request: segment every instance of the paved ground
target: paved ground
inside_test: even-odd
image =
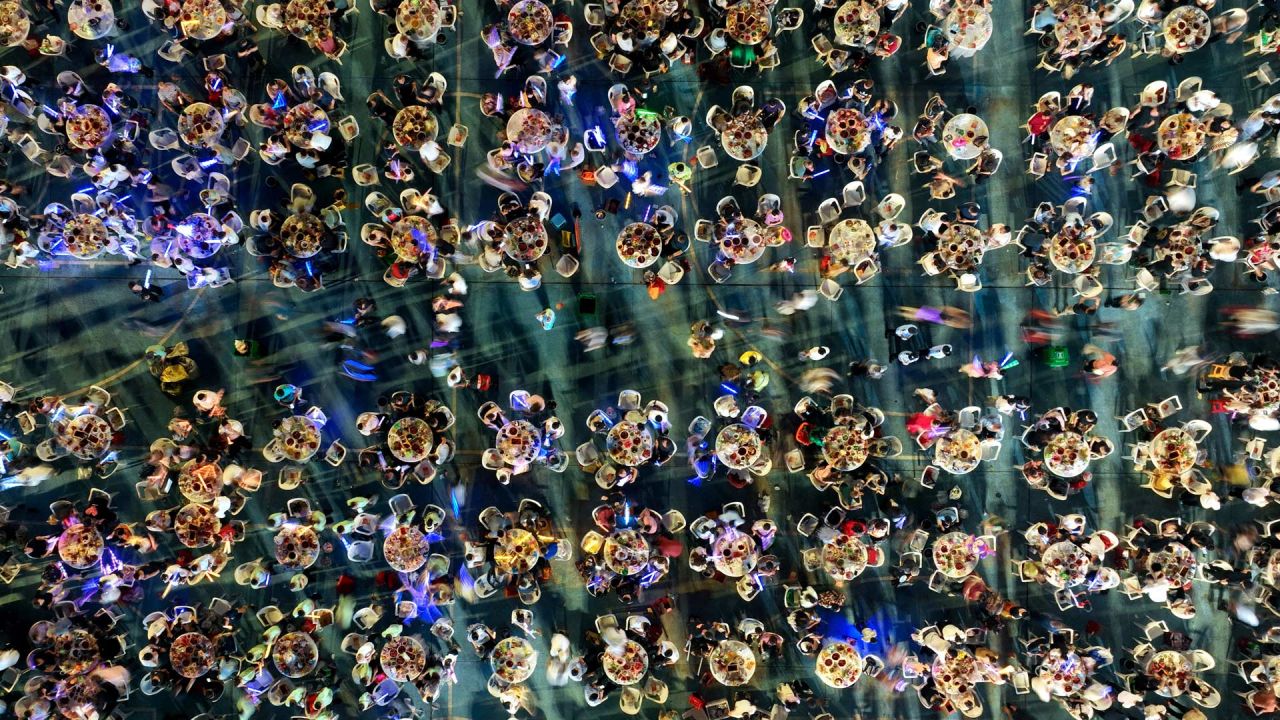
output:
[[[584,417],[628,387],[669,403],[675,428],[709,410],[719,386],[714,367],[751,347],[764,353],[775,370],[765,394],[772,412],[784,413],[799,396],[797,350],[821,343],[833,348],[828,364],[840,371],[848,360],[891,355],[885,335],[898,305],[961,305],[977,318],[972,330],[933,329],[929,340],[954,344],[957,357],[1015,355],[1023,361],[1002,383],[967,380],[948,364],[894,368],[882,382],[850,382],[855,397],[890,411],[890,427],[901,435],[913,387],[933,386],[948,407],[979,403],[995,392],[1029,394],[1038,410],[1060,405],[1095,408],[1109,433],[1121,411],[1180,392],[1192,413],[1207,413],[1188,379],[1162,376],[1158,367],[1178,348],[1204,341],[1217,350],[1238,348],[1217,329],[1218,308],[1265,300],[1223,269],[1213,281],[1221,288],[1210,297],[1155,296],[1139,312],[1102,311],[1093,322],[1070,321],[1067,343],[1076,359],[1084,342],[1102,342],[1121,358],[1122,372],[1102,384],[1086,384],[1073,369],[1051,370],[1031,357],[1018,338],[1018,324],[1028,310],[1068,304],[1070,287],[1026,288],[1015,251],[996,252],[983,266],[984,292],[960,296],[945,282],[920,277],[911,246],[887,251],[881,277],[789,319],[772,312],[774,302],[817,283],[817,262],[802,248],[792,277],[741,267],[730,282],[716,286],[700,271],[652,302],[637,272],[623,267],[611,250],[615,231],[648,207],[637,197],[628,210],[598,222],[591,211],[625,191],[586,189],[568,174],[548,184],[559,212],[582,207],[583,269],[570,281],[551,274],[539,292],[522,294],[507,277],[466,272],[470,286],[460,360],[468,369],[495,374],[495,393],[454,393],[403,356],[431,337],[430,289],[418,283],[397,291],[380,282],[381,264],[356,242],[323,292],[306,295],[274,288],[252,257],[236,254],[237,285],[194,293],[162,273],[167,299],[142,307],[124,287],[141,273],[115,262],[62,263],[42,271],[0,272],[1,377],[37,392],[68,393],[92,383],[105,384],[130,410],[128,461],[109,487],[138,518],[146,510],[129,493],[139,452],[162,431],[173,407],[139,361],[146,345],[182,339],[193,343],[207,387],[228,387],[227,406],[261,440],[279,413],[270,396],[277,372],[327,411],[348,447],[361,446],[351,420],[381,393],[408,388],[447,399],[457,412],[460,457],[445,481],[410,491],[416,501],[447,505],[451,483],[466,487],[456,522],[469,527],[487,504],[511,509],[524,493],[545,500],[566,527],[583,527],[598,498],[593,483],[573,467],[562,475],[540,472],[505,489],[477,465],[479,451],[491,442],[473,419],[477,404],[521,387],[555,398],[568,428],[566,448],[585,440]],[[1041,200],[1063,201],[1067,190],[1055,179],[1032,184],[1024,175],[1020,125],[1037,95],[1072,84],[1034,71],[1034,42],[1023,36],[1025,7],[996,0],[996,35],[975,60],[955,60],[948,75],[930,79],[923,70],[914,25],[925,9],[914,9],[894,28],[907,36],[899,56],[872,69],[880,91],[897,102],[907,129],[931,92],[939,92],[952,107],[976,106],[992,128],[991,142],[1006,153],[1000,174],[950,201],[977,200],[993,222],[1018,223]],[[497,82],[478,30],[497,16],[492,5],[466,3],[457,32],[428,62],[394,64],[382,50],[385,20],[362,7],[344,65],[325,65],[341,77],[347,102],[365,130],[354,148],[351,164],[375,160],[380,126],[363,113],[363,98],[400,71],[421,77],[434,68],[449,78],[451,95],[442,125],[459,120],[472,128],[471,140],[443,176],[430,182],[453,214],[469,224],[493,213],[495,192],[474,176],[499,127],[478,115],[477,90],[518,87],[510,75]],[[1117,453],[1095,472],[1092,490],[1061,504],[1029,491],[1016,477],[1020,449],[1007,446],[1000,461],[963,479],[964,505],[974,520],[988,512],[1016,520],[1018,527],[1065,512],[1085,512],[1094,526],[1116,529],[1134,512],[1171,516],[1181,509],[1142,490]],[[1131,104],[1145,83],[1197,74],[1240,110],[1260,99],[1242,86],[1241,48],[1214,45],[1175,69],[1160,60],[1123,61],[1079,78],[1097,85],[1099,103]],[[322,321],[346,316],[354,298],[375,297],[383,314],[401,313],[411,328],[406,338],[379,342],[378,383],[359,385],[336,373],[336,354],[318,343]],[[882,647],[907,642],[910,628],[946,616],[964,618],[961,604],[919,587],[893,594],[885,581],[869,574],[851,586],[851,618],[881,627]],[[746,206],[761,192],[778,192],[796,236],[812,221],[819,199],[836,194],[846,178],[832,174],[804,187],[785,179],[787,145],[798,118],[791,114],[774,133],[762,164],[769,171],[759,187],[736,193]],[[791,109],[824,75],[808,49],[811,25],[780,42],[785,63],[767,75],[738,74],[760,97],[779,96]],[[635,489],[634,496],[649,507],[677,507],[691,518],[736,494],[721,483],[695,488],[680,457]],[[561,568],[536,611],[540,624],[579,636],[613,600],[587,598],[571,568]],[[650,592],[676,591],[681,608],[779,618],[781,593],[766,593],[745,606],[727,589],[694,580],[682,560],[672,582]],[[577,131],[600,106],[610,80],[588,49],[578,7],[562,6],[580,22],[565,69],[581,79],[577,108],[559,108]],[[732,87],[701,84],[687,65],[673,70],[646,104],[699,119],[713,103],[727,104]],[[830,697],[837,717],[921,716],[915,697],[866,683]],[[637,342],[585,355],[572,337],[584,324],[572,309],[582,291],[596,294],[601,324],[634,326]],[[433,715],[485,718],[502,712],[483,688],[486,670],[468,653],[459,684]],[[324,510],[339,511],[348,495],[378,492],[353,469],[315,465],[305,489]],[[734,166],[724,157],[718,168],[696,174],[692,195],[667,195],[689,228],[729,189]],[[907,216],[918,217],[928,203],[909,175],[910,145],[904,141],[868,185],[871,197],[894,191],[910,196]],[[233,179],[241,213],[275,203],[282,194],[265,181],[274,174],[284,187],[300,178],[296,166],[238,171]],[[1131,642],[1137,619],[1168,614],[1158,607],[1109,598],[1095,604],[1112,648]],[[693,360],[685,344],[691,322],[712,317],[717,309],[751,320],[733,325],[712,361]],[[819,499],[803,478],[775,472],[772,517],[787,526]],[[1232,177],[1210,181],[1201,167],[1201,202],[1221,208],[1225,227],[1243,230],[1252,202],[1237,200]],[[1002,543],[1001,561],[986,562],[982,576],[1040,612],[1056,614],[1051,596],[1019,586],[1004,561],[1011,549]],[[1122,176],[1103,182],[1092,203],[1128,226],[1141,193]],[[1200,598],[1204,610],[1189,628],[1218,658],[1226,658],[1231,626],[1209,598]],[[179,68],[149,55],[159,42],[133,9],[133,27],[115,45],[160,64],[157,75],[177,74],[195,83],[192,64]],[[536,685],[539,715],[572,718],[587,712],[578,688],[546,688]],[[266,31],[258,36],[274,78],[308,55],[297,44]],[[41,508],[56,496],[83,496],[85,486],[66,475],[7,503]],[[15,155],[10,170],[41,201],[65,200],[75,188],[48,184]],[[762,690],[790,677],[810,675],[803,658],[794,653],[764,669],[755,685]],[[512,601],[498,599],[451,609],[456,624],[506,617]],[[245,513],[252,522],[281,509],[290,494],[269,486]],[[694,145],[663,149],[640,168],[656,170],[712,139],[702,122]],[[256,367],[231,356],[232,339],[252,335],[269,355]],[[1226,463],[1238,447],[1230,427],[1215,417],[1211,454]],[[664,677],[674,687],[669,706],[684,709],[693,669],[682,664]],[[564,303],[556,328],[545,333],[533,318],[541,307]],[[244,598],[257,604],[290,602],[290,591],[278,585]],[[239,554],[267,553],[271,535],[258,528]],[[238,82],[253,103],[263,99],[263,77]],[[24,582],[0,602],[22,614]],[[311,579],[315,589],[347,563],[336,560]],[[792,537],[784,537],[782,554],[789,568],[799,565]],[[1117,290],[1130,287],[1124,270],[1112,269],[1105,281]],[[916,477],[922,462],[908,457],[892,469]],[[367,219],[362,209],[346,215],[352,236]],[[764,321],[784,331],[778,339],[760,333]],[[78,67],[75,56],[55,61],[57,70]],[[458,563],[462,545],[451,536],[447,546]],[[45,76],[50,61],[42,60],[27,74]],[[1082,627],[1085,616],[1073,612],[1065,621]],[[618,715],[612,700],[595,713]],[[1225,681],[1227,664],[1221,662],[1214,679]],[[12,50],[3,62],[26,62]]]

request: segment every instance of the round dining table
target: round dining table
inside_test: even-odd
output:
[[[860,0],[847,0],[836,9],[833,27],[836,42],[842,45],[855,47],[872,45],[880,30],[880,15],[876,5]]]
[[[734,41],[742,45],[757,45],[767,38],[772,27],[772,18],[770,7],[760,0],[741,0],[727,8],[725,16],[725,32]]]
[[[534,263],[544,255],[549,246],[549,237],[541,218],[533,214],[529,214],[514,219],[506,224],[501,242],[502,251],[511,259],[523,263]]]
[[[660,258],[663,246],[663,242],[660,234],[652,225],[642,222],[633,222],[623,227],[616,238],[615,247],[618,257],[628,266],[634,268],[644,268],[650,266]]]
[[[757,668],[757,660],[751,647],[742,641],[730,638],[720,641],[708,656],[709,671],[715,680],[728,687],[735,687],[747,684],[754,675]]]
[[[506,134],[509,141],[515,145],[517,150],[523,154],[536,154],[546,148],[553,138],[554,127],[550,116],[536,108],[521,108],[512,114],[506,125]]]
[[[286,218],[282,224],[279,234],[281,244],[291,257],[302,260],[315,256],[323,249],[323,241],[326,233],[324,224],[318,217],[309,213],[296,213]],[[290,422],[287,427],[291,431],[296,430],[309,436],[312,434],[304,428],[298,427],[296,422]],[[293,451],[286,448],[286,454]]]
[[[734,159],[745,162],[756,158],[763,152],[768,140],[768,133],[757,112],[753,111],[730,118],[720,136],[722,146],[728,155]]]
[[[1165,16],[1162,23],[1162,32],[1167,47],[1176,53],[1184,53],[1199,49],[1207,43],[1212,32],[1212,23],[1207,13],[1199,7],[1190,4],[1177,6]]]
[[[115,19],[114,8],[110,0],[76,0],[67,7],[66,18],[68,26],[72,33],[81,38],[88,40],[95,40],[105,37],[115,31]]]
[[[821,453],[823,459],[832,469],[843,472],[854,470],[863,465],[868,458],[869,450],[867,439],[858,429],[849,425],[838,424],[832,427],[825,433]]]
[[[820,651],[815,659],[815,672],[823,683],[831,687],[839,689],[850,687],[861,677],[864,663],[863,659],[854,646],[844,640],[827,643]]]
[[[440,29],[443,18],[440,6],[435,0],[402,0],[397,7],[395,19],[397,30],[413,40],[419,42],[434,42]]]
[[[863,114],[854,108],[836,108],[828,114],[825,122],[824,135],[827,143],[834,152],[847,155],[857,153],[868,147],[871,142],[870,126]]]
[[[627,467],[638,467],[651,459],[654,446],[654,440],[649,430],[633,420],[624,419],[612,425],[606,436],[606,453],[612,461]]]
[[[417,263],[434,255],[436,245],[438,241],[438,232],[434,225],[426,218],[416,215],[408,215],[396,221],[389,235],[389,244],[398,259],[408,263]]]
[[[428,558],[429,541],[424,533],[416,527],[404,523],[394,528],[387,536],[383,544],[383,553],[388,565],[398,572],[408,573],[415,572],[425,564]]]
[[[853,267],[864,260],[873,256],[876,246],[876,237],[874,231],[866,221],[859,218],[846,218],[836,223],[828,233],[827,252],[832,259],[847,267]]]
[[[507,29],[511,37],[522,45],[535,46],[545,42],[552,34],[554,27],[553,15],[549,7],[539,0],[520,0],[510,7],[507,17]]]
[[[970,57],[985,46],[993,34],[993,21],[990,12],[978,2],[964,2],[951,10],[943,20],[943,29],[953,56],[960,57]]]
[[[725,426],[718,434],[715,441],[715,453],[720,462],[730,469],[744,469],[754,466],[760,459],[764,450],[764,442],[756,431],[740,422]]]
[[[981,463],[981,446],[979,438],[972,431],[962,428],[955,428],[939,438],[935,444],[935,464],[953,474],[962,475],[972,471]]]
[[[494,675],[506,683],[515,684],[523,682],[533,675],[537,662],[537,653],[530,642],[522,637],[510,636],[497,642],[490,656],[490,660]]]
[[[31,26],[30,18],[17,0],[2,0],[0,4],[0,45],[8,47],[14,47],[22,44],[28,37]]]
[[[944,126],[941,141],[948,154],[958,160],[971,160],[978,157],[986,146],[989,133],[988,125],[979,116],[968,113],[962,113],[952,116]]]
[[[73,147],[83,150],[92,150],[105,144],[112,135],[112,124],[105,110],[97,105],[89,104],[83,104],[77,106],[65,119],[65,131],[69,142]]]
[[[503,461],[507,464],[514,467],[530,465],[539,454],[541,436],[536,426],[527,420],[520,419],[511,421],[499,428],[497,436],[496,447]]]

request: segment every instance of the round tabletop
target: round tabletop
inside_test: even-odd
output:
[[[496,447],[505,463],[514,466],[526,465],[533,462],[537,457],[540,450],[540,442],[541,436],[536,426],[531,422],[524,420],[514,420],[504,425],[498,430]]]
[[[392,132],[395,139],[401,146],[417,150],[427,142],[435,140],[438,133],[438,122],[433,113],[423,106],[411,105],[400,110],[394,119],[392,125]]]
[[[1052,436],[1045,445],[1043,451],[1043,458],[1046,469],[1060,477],[1071,478],[1079,476],[1087,469],[1090,458],[1089,445],[1085,437],[1078,433],[1064,430]]]
[[[174,528],[175,534],[181,544],[189,548],[198,548],[210,545],[215,541],[221,528],[221,522],[212,508],[206,505],[197,503],[190,503],[181,508],[176,515],[174,521]]]
[[[279,233],[279,238],[282,245],[292,257],[299,259],[306,259],[316,255],[322,250],[325,233],[324,223],[316,216],[306,212],[293,214],[286,218],[282,224]]]
[[[421,642],[415,638],[402,635],[391,639],[383,646],[379,656],[381,668],[388,678],[396,682],[412,681],[421,676],[426,667],[426,651]]]
[[[971,55],[985,46],[993,34],[993,21],[990,13],[980,3],[965,3],[957,6],[949,12],[944,20],[943,27],[954,55],[963,57]]]
[[[824,137],[834,152],[842,154],[853,154],[865,149],[871,142],[870,126],[861,112],[852,108],[837,108],[828,114],[825,124]]]
[[[1041,562],[1048,584],[1058,588],[1074,587],[1086,582],[1093,562],[1092,557],[1088,552],[1074,543],[1064,540],[1049,545],[1041,554]]]
[[[416,263],[434,256],[438,233],[434,225],[423,216],[409,215],[400,219],[392,226],[389,236],[390,246],[400,260],[410,263]]]
[[[1079,159],[1092,156],[1097,146],[1097,129],[1092,120],[1080,115],[1068,115],[1058,120],[1050,130],[1049,139],[1050,145],[1054,151],[1071,159]]]
[[[648,669],[649,661],[648,654],[640,644],[628,638],[623,644],[619,652],[614,652],[612,648],[607,648],[601,655],[601,664],[603,672],[611,681],[620,686],[634,685],[643,679]]]
[[[989,136],[989,130],[987,124],[977,115],[962,113],[954,116],[945,124],[942,135],[942,143],[949,155],[958,160],[971,160],[977,158],[981,154]]]
[[[541,110],[534,108],[522,108],[511,114],[506,126],[506,134],[509,141],[515,145],[517,150],[523,154],[535,154],[542,151],[551,142],[554,132],[554,127],[550,116]],[[523,0],[527,2],[536,2],[536,0]]]
[[[105,549],[104,541],[97,529],[82,523],[76,523],[66,527],[59,536],[57,542],[57,550],[60,560],[73,569],[83,570],[92,567],[98,563]]]
[[[324,134],[329,127],[329,119],[326,111],[314,103],[310,102],[303,102],[288,109],[282,121],[282,127],[285,138],[291,146],[304,149],[312,149],[316,147],[314,138],[317,133]]]
[[[1212,33],[1212,24],[1207,12],[1194,5],[1180,5],[1169,12],[1165,17],[1162,24],[1162,30],[1167,46],[1178,53],[1183,53],[1193,51],[1205,45]]]
[[[631,0],[621,6],[618,17],[619,23],[634,34],[642,42],[651,42],[658,38],[667,18],[671,17],[678,8],[677,3],[672,0]]]
[[[499,534],[493,554],[493,558],[496,569],[504,575],[520,575],[530,572],[538,562],[541,555],[541,547],[533,533],[522,528],[515,527],[506,529]]]
[[[859,218],[847,218],[838,222],[828,233],[827,252],[833,259],[846,266],[852,267],[873,255],[876,248],[876,239],[874,231],[866,221]]]
[[[85,104],[76,107],[65,120],[65,132],[71,145],[76,148],[84,150],[95,149],[106,143],[112,132],[112,124],[105,110],[97,105]]]
[[[296,462],[306,462],[318,452],[322,440],[319,428],[310,418],[303,416],[291,416],[284,419],[276,429],[275,434],[282,452],[286,458]],[[292,216],[292,219],[300,216]]]
[[[279,637],[272,648],[272,659],[275,666],[282,675],[294,679],[304,677],[314,670],[318,663],[319,655],[317,644],[311,636],[304,632],[290,632]]]
[[[961,428],[956,428],[939,438],[935,445],[935,464],[953,474],[960,475],[967,474],[976,468],[981,461],[981,446],[979,438],[971,431]]]
[[[709,656],[709,669],[713,677],[723,685],[732,687],[744,685],[750,681],[756,671],[757,661],[753,651],[746,643],[735,639],[727,639],[718,643]]]
[[[175,637],[169,649],[170,664],[179,676],[190,679],[198,678],[209,672],[217,662],[217,653],[213,641],[200,632],[188,632]]]
[[[975,683],[979,674],[978,662],[974,655],[967,650],[954,648],[945,654],[938,657],[932,667],[931,674],[938,689],[945,695],[954,697],[970,689]]]
[[[834,33],[836,42],[848,46],[865,46],[873,44],[880,30],[880,15],[875,5],[859,0],[850,0],[837,7],[834,22]]]
[[[331,13],[327,0],[289,0],[284,10],[284,24],[287,32],[302,39],[314,47],[326,40],[332,38],[332,32],[329,26],[329,17]]]
[[[538,0],[520,0],[510,8],[507,18],[508,33],[520,44],[534,46],[543,43],[551,36],[554,24],[551,10],[543,3]]]
[[[712,544],[712,559],[715,566],[725,576],[735,578],[742,577],[754,570],[758,561],[758,549],[754,538],[750,535],[731,528],[723,528]]]
[[[30,19],[17,0],[2,0],[0,4],[0,44],[9,47],[14,47],[22,44],[29,34],[31,25]]]
[[[424,533],[416,527],[408,525],[399,525],[390,532],[384,541],[383,548],[384,557],[392,568],[399,572],[415,572],[425,564],[428,558],[429,542]]]
[[[649,565],[650,555],[650,547],[648,541],[641,532],[633,528],[617,529],[607,537],[603,544],[602,555],[605,566],[617,574],[624,576],[635,576],[645,571]]]
[[[102,658],[101,651],[97,638],[85,629],[73,627],[63,632],[59,632],[53,639],[52,651],[57,664],[57,669],[65,675],[79,675],[88,672],[98,665]]]
[[[523,638],[512,636],[498,641],[494,647],[490,659],[494,674],[500,679],[511,684],[523,682],[531,676],[536,668],[537,660],[537,653],[529,642]]]
[[[856,578],[866,569],[868,561],[868,553],[864,544],[855,536],[843,534],[837,534],[831,541],[824,544],[821,553],[821,560],[824,570],[835,579],[847,581]]]
[[[107,247],[109,243],[109,237],[107,229],[102,220],[94,215],[80,214],[72,217],[65,224],[62,230],[62,243],[68,254],[80,259],[91,259],[101,254]]]
[[[643,222],[633,222],[622,228],[616,239],[616,251],[619,258],[629,267],[638,268],[648,267],[658,260],[661,254],[663,243],[660,233],[653,226]]]
[[[953,579],[960,579],[969,576],[976,568],[980,560],[993,550],[981,538],[961,532],[952,532],[943,535],[936,539],[932,548],[932,557],[935,565],[942,574]]]
[[[950,269],[960,272],[971,272],[981,264],[986,248],[985,238],[980,230],[972,225],[957,222],[948,224],[945,230],[939,237],[937,249],[938,254]]]
[[[764,443],[760,436],[752,429],[743,424],[735,423],[725,427],[718,433],[715,443],[715,453],[720,462],[731,469],[746,469],[756,464],[764,452]]]
[[[196,40],[210,40],[221,34],[228,21],[228,13],[220,0],[184,0],[180,12],[178,25],[180,30],[186,37]]]
[[[99,39],[108,35],[115,29],[115,18],[113,4],[108,0],[77,0],[67,7],[67,22],[72,33],[81,38],[91,40]]]
[[[1191,581],[1195,573],[1196,559],[1191,550],[1181,543],[1171,542],[1162,548],[1147,554],[1143,561],[1143,568],[1148,579],[1157,582],[1163,581],[1173,588],[1186,587]]]
[[[1058,14],[1058,21],[1054,26],[1054,34],[1058,41],[1060,54],[1067,56],[1078,54],[1096,46],[1103,38],[1104,24],[1098,12],[1085,3],[1074,3]]]
[[[173,234],[179,249],[186,256],[195,259],[201,259],[213,256],[223,247],[224,227],[220,221],[205,213],[192,213],[175,226]]]
[[[276,534],[274,540],[274,555],[278,563],[288,569],[299,570],[309,568],[319,558],[320,546],[318,535],[314,529],[306,525],[286,524]]]
[[[1145,664],[1145,674],[1157,683],[1156,693],[1165,697],[1178,697],[1185,693],[1193,676],[1193,669],[1192,664],[1188,658],[1180,652],[1172,650],[1166,650],[1155,653]]]
[[[68,452],[83,460],[94,460],[109,452],[113,431],[106,419],[90,413],[85,413],[72,418],[62,425],[56,439]]]
[[[825,685],[839,689],[850,687],[860,678],[863,668],[863,659],[852,644],[841,641],[829,643],[822,648],[815,659],[815,672]]]
[[[1054,650],[1037,668],[1037,675],[1044,680],[1051,693],[1056,696],[1063,697],[1074,695],[1083,689],[1088,679],[1088,670],[1083,660],[1074,652],[1062,652]]]
[[[535,262],[544,255],[549,245],[548,233],[542,221],[537,215],[529,214],[514,219],[505,225],[501,244],[502,250],[508,257],[519,262],[528,263]]]
[[[751,264],[762,256],[769,243],[765,234],[766,230],[755,219],[742,217],[731,223],[719,222],[714,229],[721,254],[734,260],[736,264]]]
[[[834,469],[840,471],[851,471],[864,464],[868,456],[868,449],[867,440],[861,432],[849,425],[835,425],[826,432],[821,452],[825,462]]]
[[[651,460],[654,444],[653,438],[648,428],[629,420],[624,419],[613,425],[606,436],[606,453],[612,461],[627,467],[637,467]]]
[[[720,136],[722,147],[733,159],[745,162],[756,158],[763,152],[768,140],[768,133],[756,112],[751,112],[730,118]]]
[[[432,430],[425,420],[417,417],[405,417],[396,421],[387,432],[387,444],[392,456],[406,463],[417,463],[428,457],[434,446],[434,442]]]
[[[1047,256],[1053,266],[1064,273],[1077,274],[1087,270],[1094,262],[1096,255],[1096,242],[1091,238],[1064,230],[1051,237],[1048,243]]]
[[[424,42],[434,41],[441,27],[442,19],[441,8],[435,0],[403,0],[399,5],[396,12],[396,26],[399,31],[413,40]]]
[[[216,462],[199,462],[191,461],[184,465],[179,472],[177,483],[181,495],[188,501],[198,503],[213,503],[220,494],[223,486],[221,475],[223,470]]]
[[[1183,112],[1170,115],[1161,122],[1157,134],[1159,145],[1172,159],[1185,160],[1193,158],[1204,148],[1207,138],[1207,124],[1189,113]]]
[[[772,18],[769,6],[759,0],[742,0],[727,8],[725,18],[725,30],[730,38],[743,45],[757,45],[767,38],[772,27]]]
[[[653,150],[660,140],[662,127],[660,118],[656,114],[644,113],[636,113],[628,116],[621,116],[615,120],[614,126],[616,135],[619,143],[624,150],[634,155],[643,155]]]
[[[1196,442],[1190,434],[1180,428],[1166,428],[1154,436],[1149,444],[1149,454],[1153,463],[1159,470],[1170,473],[1181,474],[1189,472],[1195,465],[1198,449]]]

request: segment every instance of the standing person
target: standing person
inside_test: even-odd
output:
[[[159,302],[163,296],[162,290],[147,283],[145,284],[138,281],[129,281],[129,290],[144,301],[153,302]]]

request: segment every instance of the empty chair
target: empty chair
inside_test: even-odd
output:
[[[857,180],[847,183],[844,187],[842,193],[843,203],[844,207],[853,207],[860,206],[866,199],[865,187],[862,181]]]
[[[172,149],[178,147],[179,142],[179,138],[177,134],[173,129],[167,128],[161,128],[159,129],[150,131],[148,137],[149,144],[154,148],[160,150]]]
[[[753,187],[758,184],[762,176],[762,171],[760,167],[752,164],[742,164],[737,169],[735,175],[735,185],[746,187]]]
[[[828,198],[820,204],[818,210],[819,218],[824,225],[833,223],[840,218],[841,206],[839,200],[835,198]]]

